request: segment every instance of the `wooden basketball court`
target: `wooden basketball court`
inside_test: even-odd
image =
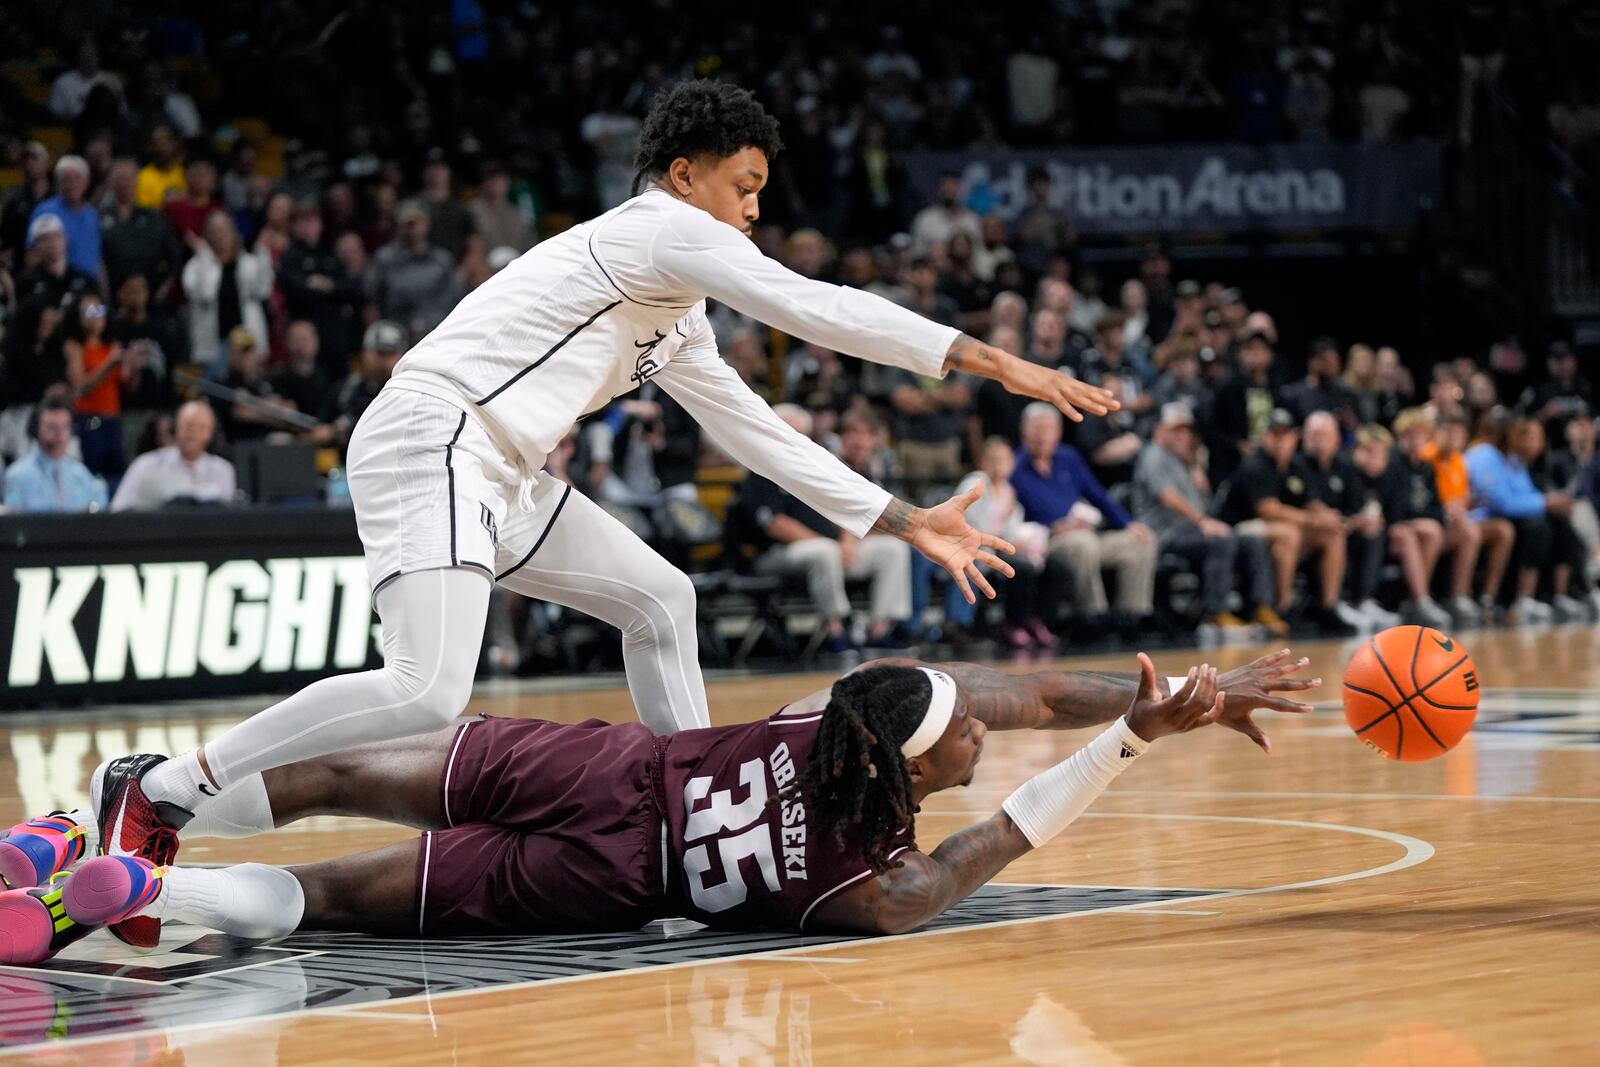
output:
[[[783,1064],[1314,1065],[1405,1067],[1600,1063],[1600,1035],[1591,1019],[1600,995],[1600,628],[1467,633],[1486,690],[1477,728],[1454,754],[1425,765],[1386,763],[1354,740],[1338,710],[1338,675],[1353,645],[1302,645],[1325,681],[1314,716],[1266,721],[1278,752],[1265,758],[1240,736],[1217,729],[1162,741],[1064,836],[1019,862],[951,921],[923,933],[877,940],[707,935],[678,922],[623,937],[432,943],[308,935],[265,950],[176,927],[143,959],[98,934],[43,969],[0,968],[0,1041],[17,1059],[40,1063],[213,1065],[515,1063]],[[0,823],[83,801],[85,776],[102,756],[134,748],[181,750],[233,720],[184,711],[0,718]],[[918,818],[922,847],[989,812],[1024,778],[1071,753],[1085,734],[992,733],[973,788],[936,795]],[[300,862],[389,843],[408,831],[324,818],[255,841],[190,843],[187,862]],[[563,719],[633,717],[625,690],[481,696],[475,710]],[[713,681],[710,696],[718,722],[754,718],[817,686],[818,675]],[[1161,653],[1157,667],[1176,674],[1201,654]],[[1068,664],[1134,670],[1132,654]],[[1245,661],[1256,649],[1205,653],[1223,667]]]

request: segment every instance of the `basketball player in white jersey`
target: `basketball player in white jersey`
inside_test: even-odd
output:
[[[707,297],[821,346],[937,378],[954,369],[998,380],[1014,392],[1050,401],[1074,419],[1116,407],[1110,394],[988,346],[865,292],[806,279],[761,254],[749,239],[771,158],[781,146],[776,124],[749,92],[710,81],[671,87],[655,101],[642,129],[637,166],[646,190],[617,208],[535,247],[468,296],[404,358],[356,428],[349,445],[348,480],[382,628],[384,668],[321,680],[176,760],[148,754],[115,759],[97,770],[92,785],[103,850],[170,862],[180,827],[207,798],[272,768],[361,744],[437,729],[455,719],[469,699],[492,585],[581,610],[622,629],[628,682],[642,718],[657,733],[709,724],[695,641],[695,599],[689,579],[571,487],[539,472],[548,454],[578,419],[651,378],[693,415],[719,447],[857,536],[873,531],[898,536],[947,569],[966,595],[994,593],[977,565],[1008,575],[1011,569],[991,552],[1011,547],[968,526],[963,513],[978,491],[925,510],[896,499],[784,424],[720,357],[706,314]]]

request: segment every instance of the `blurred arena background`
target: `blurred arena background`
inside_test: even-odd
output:
[[[1471,587],[1479,613],[1587,620],[1597,552],[1590,367],[1600,336],[1595,253],[1600,104],[1585,65],[1600,37],[1600,15],[1583,4],[1186,3],[822,4],[722,19],[685,4],[288,3],[12,5],[0,50],[0,320],[3,324],[4,597],[9,703],[281,689],[374,656],[339,450],[398,355],[510,257],[627,196],[639,118],[657,88],[683,77],[726,78],[755,89],[786,136],[755,239],[800,273],[868,288],[1122,393],[1125,411],[1066,434],[1117,504],[1096,514],[1101,547],[1039,550],[1008,614],[964,613],[918,558],[859,560],[821,580],[845,583],[858,617],[832,620],[745,508],[741,477],[655,389],[575,426],[560,472],[698,575],[707,656],[727,664],[931,643],[1033,650],[1156,628],[1172,641],[1222,637],[1255,606],[1208,589],[1200,553],[1174,550],[1175,519],[1134,477],[1168,404],[1187,404],[1198,425],[1184,463],[1226,521],[1229,480],[1279,407],[1296,421],[1330,409],[1347,449],[1361,427],[1465,419],[1467,435],[1511,451],[1518,415],[1542,424],[1544,442],[1523,442],[1538,501],[1491,501],[1438,466],[1451,505],[1512,518],[1521,541],[1501,588]],[[979,469],[985,439],[1020,442],[1020,407],[994,385],[925,383],[816,348],[724,311],[715,318],[724,354],[747,380],[860,471],[921,499]],[[545,675],[615,667],[617,638],[547,606],[499,602],[483,669]],[[1369,525],[1351,543],[1342,622],[1360,627],[1413,601],[1384,531]],[[869,618],[873,583],[901,582],[910,567],[911,617]],[[1107,539],[1132,519],[1162,535],[1153,559],[1125,559]],[[1100,562],[1136,594],[1101,603],[1084,578]],[[1448,560],[1433,577],[1441,606],[1452,609]],[[1339,621],[1313,609],[1288,621],[1337,630]],[[1139,568],[1154,566],[1154,599],[1137,595]]]

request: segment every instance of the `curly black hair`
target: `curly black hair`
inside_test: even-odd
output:
[[[697,80],[680,82],[663,90],[654,98],[642,126],[635,162],[634,192],[638,190],[644,180],[664,173],[675,158],[705,156],[730,157],[748,146],[761,150],[770,161],[783,148],[776,119],[769,115],[750,91],[723,82]]]
[[[843,851],[862,854],[873,871],[880,873],[892,866],[888,859],[900,830],[910,828],[916,811],[910,774],[900,748],[922,722],[932,695],[932,683],[920,669],[900,666],[881,666],[857,671],[835,682],[804,771],[780,796],[798,793],[810,802],[813,826]]]

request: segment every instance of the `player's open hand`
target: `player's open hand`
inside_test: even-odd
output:
[[[1256,709],[1301,714],[1314,710],[1311,704],[1272,694],[1308,690],[1321,686],[1323,679],[1290,677],[1308,665],[1307,658],[1290,659],[1291,649],[1285,648],[1226,672],[1218,680],[1218,685],[1228,694],[1219,723],[1245,735],[1266,753],[1271,754],[1271,742],[1251,718]]]
[[[1139,689],[1126,715],[1129,728],[1140,737],[1148,741],[1171,735],[1190,731],[1217,721],[1222,714],[1226,694],[1218,691],[1218,674],[1209,664],[1190,668],[1183,686],[1169,696],[1163,697],[1158,689],[1154,665],[1146,654],[1138,653],[1141,670]]]
[[[1104,415],[1120,408],[1120,404],[1110,391],[1069,376],[1058,371],[1016,357],[1002,380],[1008,390],[1016,394],[1034,397],[1052,404],[1072,421],[1082,422],[1084,412],[1096,415]]]
[[[997,594],[980,568],[980,564],[1007,577],[1013,576],[1015,570],[994,552],[1015,553],[1015,547],[999,537],[981,532],[968,523],[965,513],[967,508],[981,498],[983,490],[981,484],[921,513],[921,522],[915,525],[908,540],[911,545],[947,571],[953,578],[968,603],[976,603],[974,587],[992,600]]]

